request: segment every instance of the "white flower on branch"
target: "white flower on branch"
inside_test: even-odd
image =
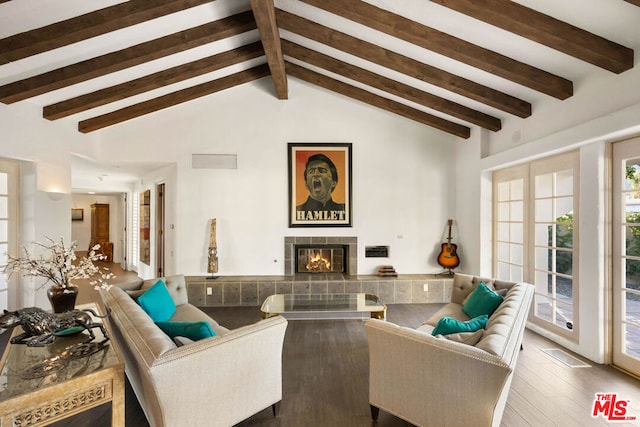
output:
[[[87,256],[83,257],[78,261],[75,252],[77,244],[74,240],[69,247],[65,246],[62,237],[59,243],[45,236],[49,244],[35,243],[42,253],[37,257],[24,247],[24,257],[14,257],[8,254],[8,262],[3,271],[11,276],[16,273],[26,276],[39,277],[53,283],[66,289],[71,286],[73,279],[91,279],[89,283],[96,289],[107,289],[111,286],[106,282],[116,276],[105,267],[97,267],[93,262],[105,259],[104,255],[97,253],[100,247],[99,243],[93,246]],[[37,288],[42,289],[44,284]]]

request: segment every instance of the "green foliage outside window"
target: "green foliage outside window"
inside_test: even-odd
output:
[[[573,214],[569,213],[560,217],[556,218],[556,240],[555,247],[558,248],[573,249]],[[556,272],[570,275],[572,270],[572,259],[573,255],[572,251],[556,250]],[[548,226],[549,240],[549,246],[552,246],[553,239],[552,241],[553,226]],[[552,266],[551,261],[552,251],[549,251],[549,266]]]

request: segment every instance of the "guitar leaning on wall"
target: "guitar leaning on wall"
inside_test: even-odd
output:
[[[447,243],[442,243],[440,252],[437,259],[439,265],[449,270],[450,274],[452,272],[451,270],[455,268],[460,264],[460,260],[457,254],[457,245],[452,243],[451,231],[453,220],[449,219],[448,222],[448,232]]]

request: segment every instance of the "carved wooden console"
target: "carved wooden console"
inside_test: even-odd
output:
[[[89,336],[82,333],[71,336],[58,337],[54,343],[46,347],[29,347],[19,344],[8,344],[0,362],[0,426],[29,427],[44,426],[108,402],[112,402],[112,426],[125,426],[124,364],[115,343],[111,340],[94,353],[80,357],[70,355],[69,346],[83,342]],[[96,331],[96,344],[104,339],[100,331]],[[98,311],[96,304],[87,304],[77,308],[91,308]],[[20,327],[15,327],[14,334],[21,332]]]

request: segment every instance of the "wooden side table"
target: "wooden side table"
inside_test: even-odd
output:
[[[27,427],[44,426],[108,402],[112,403],[112,427],[125,427],[125,400],[124,363],[115,342],[110,340],[95,353],[81,356],[73,353],[73,344],[80,344],[88,338],[86,331],[72,335],[57,338],[54,343],[45,347],[28,347],[22,344],[8,344],[0,362],[0,421],[2,426]],[[91,303],[78,306],[79,309],[90,308],[99,313],[97,304]],[[105,339],[99,329],[94,329],[96,335],[95,344]],[[22,331],[20,327],[15,327],[14,336]]]

